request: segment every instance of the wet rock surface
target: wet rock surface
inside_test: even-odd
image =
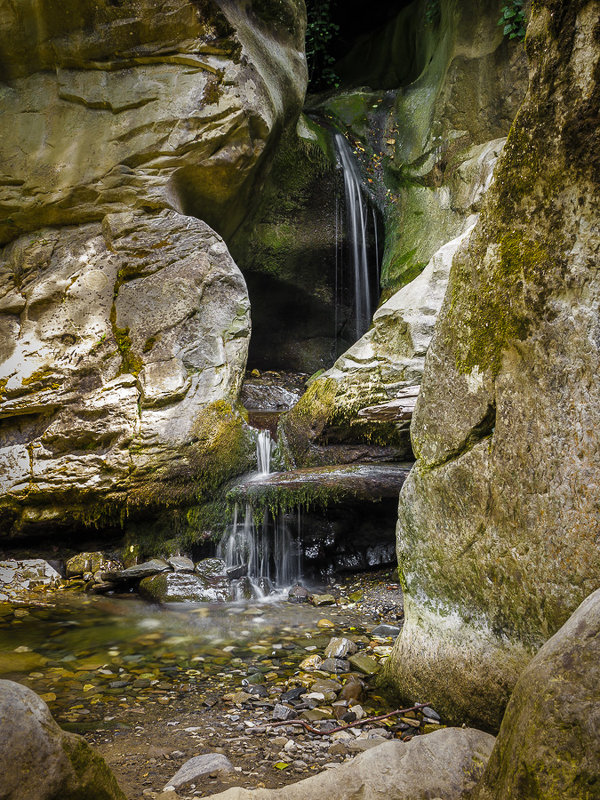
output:
[[[61,583],[61,575],[53,566],[43,559],[0,560],[0,601],[22,600],[31,596],[36,590],[42,591],[56,587]]]

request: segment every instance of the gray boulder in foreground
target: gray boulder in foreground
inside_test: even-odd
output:
[[[47,706],[31,689],[11,681],[0,680],[0,797],[4,800],[127,800],[118,786],[115,778],[103,759],[95,753],[81,736],[64,732],[53,719]]]
[[[226,756],[218,753],[210,753],[197,756],[188,760],[169,781],[163,791],[167,791],[173,789],[185,790],[209,775],[233,772],[234,768],[232,764]]]
[[[477,800],[554,800],[594,800],[600,796],[600,588],[587,598],[564,625],[540,650],[519,679],[510,700],[489,762],[476,796]]]
[[[350,762],[280,789],[262,789],[250,790],[236,787],[212,796],[212,800],[341,800],[431,800],[438,797],[448,800],[460,800],[468,797],[481,776],[494,744],[494,736],[472,729],[448,728],[428,735],[416,737],[406,744],[398,740],[386,742],[358,756]]]

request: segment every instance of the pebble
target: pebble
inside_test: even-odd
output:
[[[185,763],[169,781],[163,789],[163,793],[169,790],[186,789],[200,778],[206,775],[227,773],[234,771],[233,765],[226,756],[216,752],[204,755],[196,756]]]
[[[374,675],[379,671],[380,665],[378,661],[362,653],[358,653],[349,657],[349,661],[352,666],[359,671],[367,675]]]
[[[314,606],[318,607],[326,605],[336,605],[336,599],[333,595],[329,594],[316,594],[311,596],[311,601]]]
[[[354,654],[357,650],[357,646],[354,642],[347,638],[341,637],[342,638],[335,637],[330,639],[329,643],[326,648],[324,654],[326,659],[333,658],[344,658],[348,655]]]
[[[319,668],[326,672],[337,674],[346,673],[350,671],[350,661],[339,658],[326,658],[321,664]]]
[[[400,634],[400,627],[383,623],[375,627],[372,631],[372,635],[384,638],[390,637],[395,638]]]
[[[282,704],[276,704],[273,710],[272,715],[272,719],[279,721],[286,721],[292,719],[294,719],[298,716],[296,711],[289,707]]]
[[[323,618],[324,619],[320,619],[317,623],[317,627],[322,628],[334,628],[335,626],[333,622],[327,619]]]

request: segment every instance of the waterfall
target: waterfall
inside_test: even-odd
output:
[[[346,206],[347,230],[350,253],[350,263],[354,284],[355,312],[355,326],[356,340],[368,330],[371,321],[372,305],[368,259],[367,207],[363,196],[359,171],[350,147],[343,135],[336,132],[334,139],[337,153],[343,170]]]
[[[270,473],[271,451],[271,443],[272,443],[270,431],[267,429],[259,430],[257,441],[257,455],[258,473],[261,475],[265,475]]]
[[[217,555],[225,561],[227,568],[235,571],[241,568],[246,574],[231,583],[237,599],[245,599],[248,594],[259,600],[272,593],[274,588],[284,588],[299,580],[301,575],[300,511],[297,520],[297,539],[293,537],[287,515],[280,513],[274,518],[266,509],[261,523],[256,523],[251,503],[246,504],[244,516],[241,520],[240,510],[236,502],[232,526],[218,545]],[[258,472],[253,476],[256,480],[270,474],[271,449],[272,443],[270,430],[260,430],[257,439],[257,456]]]
[[[235,594],[237,589],[237,599],[244,599],[245,592],[258,600],[272,593],[277,588],[281,589],[301,580],[301,548],[299,527],[297,537],[293,537],[287,515],[279,514],[274,518],[266,511],[261,523],[257,523],[254,518],[254,510],[251,504],[247,502],[242,520],[240,516],[240,509],[236,503],[234,513],[234,519],[230,529],[225,535],[218,546],[217,555],[224,560],[228,569],[236,570],[242,567],[248,573],[241,578],[231,582]]]

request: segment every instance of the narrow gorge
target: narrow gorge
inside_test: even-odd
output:
[[[351,0],[71,0],[0,0],[0,626],[1,799],[10,800],[188,800],[206,795],[224,800],[377,800],[597,800],[599,796],[600,484],[599,176],[600,6],[599,0],[376,0],[368,6]]]

